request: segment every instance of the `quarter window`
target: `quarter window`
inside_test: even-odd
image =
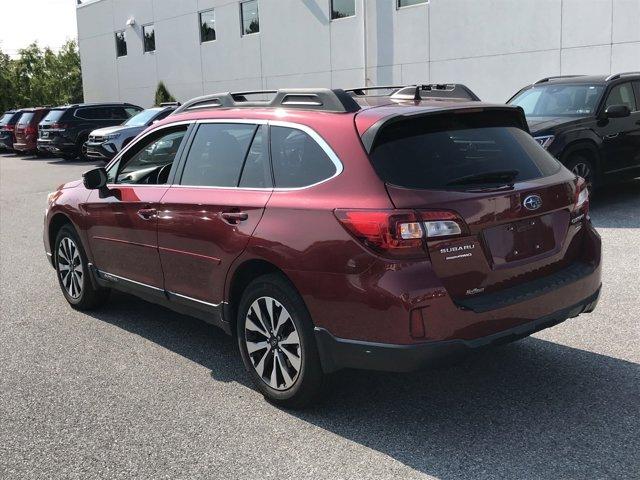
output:
[[[397,7],[400,8],[415,5],[428,3],[428,0],[397,0]]]
[[[150,52],[154,52],[156,48],[155,45],[155,32],[154,25],[147,25],[142,27],[143,33],[143,37],[144,51],[145,53]]]
[[[275,186],[279,188],[293,188],[309,186],[330,178],[336,174],[337,168],[322,147],[308,134],[298,129],[274,126],[271,130],[271,153],[275,182]]]
[[[113,182],[112,176],[117,170],[117,176],[114,183],[123,184],[163,184],[167,183],[171,167],[186,133],[186,125],[175,129],[165,130],[141,142],[140,146],[136,145],[129,152],[120,165],[108,173],[109,181]]]
[[[251,0],[240,3],[241,13],[241,19],[242,35],[254,34],[259,32],[259,23],[258,4],[257,0]]]
[[[637,110],[633,87],[631,82],[627,82],[613,87],[607,99],[605,108],[614,105],[627,105],[632,112]]]
[[[207,10],[209,11],[200,12],[199,16],[200,18],[200,39],[201,43],[216,40],[215,21],[215,14],[214,10]]]
[[[331,0],[331,18],[336,19],[348,17],[355,16],[355,0]]]
[[[116,57],[122,57],[127,55],[127,49],[126,36],[125,31],[119,31],[115,33],[116,51]]]
[[[199,126],[188,154],[180,184],[185,185],[223,187],[237,187],[238,185],[244,162],[257,129],[256,125],[250,124],[230,124],[217,123],[213,124],[203,124]]]

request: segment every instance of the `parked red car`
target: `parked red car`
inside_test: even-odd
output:
[[[38,124],[46,115],[50,109],[41,107],[39,108],[24,109],[22,114],[19,118],[15,128],[15,143],[12,145],[14,150],[22,152],[30,152],[37,153]]]
[[[515,340],[595,308],[601,287],[600,238],[590,222],[588,193],[583,180],[563,167],[530,136],[522,108],[431,97],[432,86],[410,86],[386,96],[373,96],[370,90],[280,90],[271,101],[250,101],[244,93],[212,95],[192,100],[139,136],[105,167],[86,172],[83,179],[63,185],[49,196],[44,232],[45,249],[57,273],[63,295],[74,308],[89,309],[103,303],[113,287],[216,324],[237,337],[244,364],[258,389],[271,401],[288,406],[303,406],[319,394],[325,374],[346,367],[407,372],[430,365],[440,358]]]

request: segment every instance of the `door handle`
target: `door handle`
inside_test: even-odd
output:
[[[620,135],[619,131],[618,133],[610,134],[606,135],[606,138],[609,139],[613,139],[619,136]]]
[[[137,215],[142,219],[145,220],[149,220],[156,217],[157,211],[155,208],[144,208],[137,211]]]
[[[245,212],[221,212],[221,218],[228,223],[234,225],[240,222],[248,220],[248,214]]]

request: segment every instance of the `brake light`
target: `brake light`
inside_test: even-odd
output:
[[[572,223],[576,223],[585,218],[589,220],[589,191],[585,180],[581,177],[579,177],[576,186],[576,191],[572,216]]]
[[[34,126],[30,125],[25,128],[24,133],[27,135],[32,135],[37,134],[37,128]]]
[[[336,217],[345,229],[368,248],[383,256],[402,259],[422,257],[426,257],[425,241],[435,237],[450,237],[462,234],[462,223],[455,212],[441,211],[385,210],[349,210],[339,209],[334,212]]]
[[[8,124],[4,126],[3,129],[5,131],[13,132],[15,130],[15,126],[10,124]]]
[[[53,123],[50,128],[53,129],[61,130],[65,130],[68,126],[67,124],[59,123]]]

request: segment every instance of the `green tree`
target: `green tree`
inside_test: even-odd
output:
[[[17,58],[11,58],[7,55],[0,52],[0,110],[18,107],[27,107],[43,105],[58,105],[83,101],[82,80],[79,54],[75,41],[68,41],[56,54],[49,48],[41,49],[36,42],[23,49],[19,50]]]
[[[169,92],[167,88],[163,82],[159,82],[156,92],[155,97],[155,104],[159,106],[161,103],[170,102],[175,102],[176,100]]]

